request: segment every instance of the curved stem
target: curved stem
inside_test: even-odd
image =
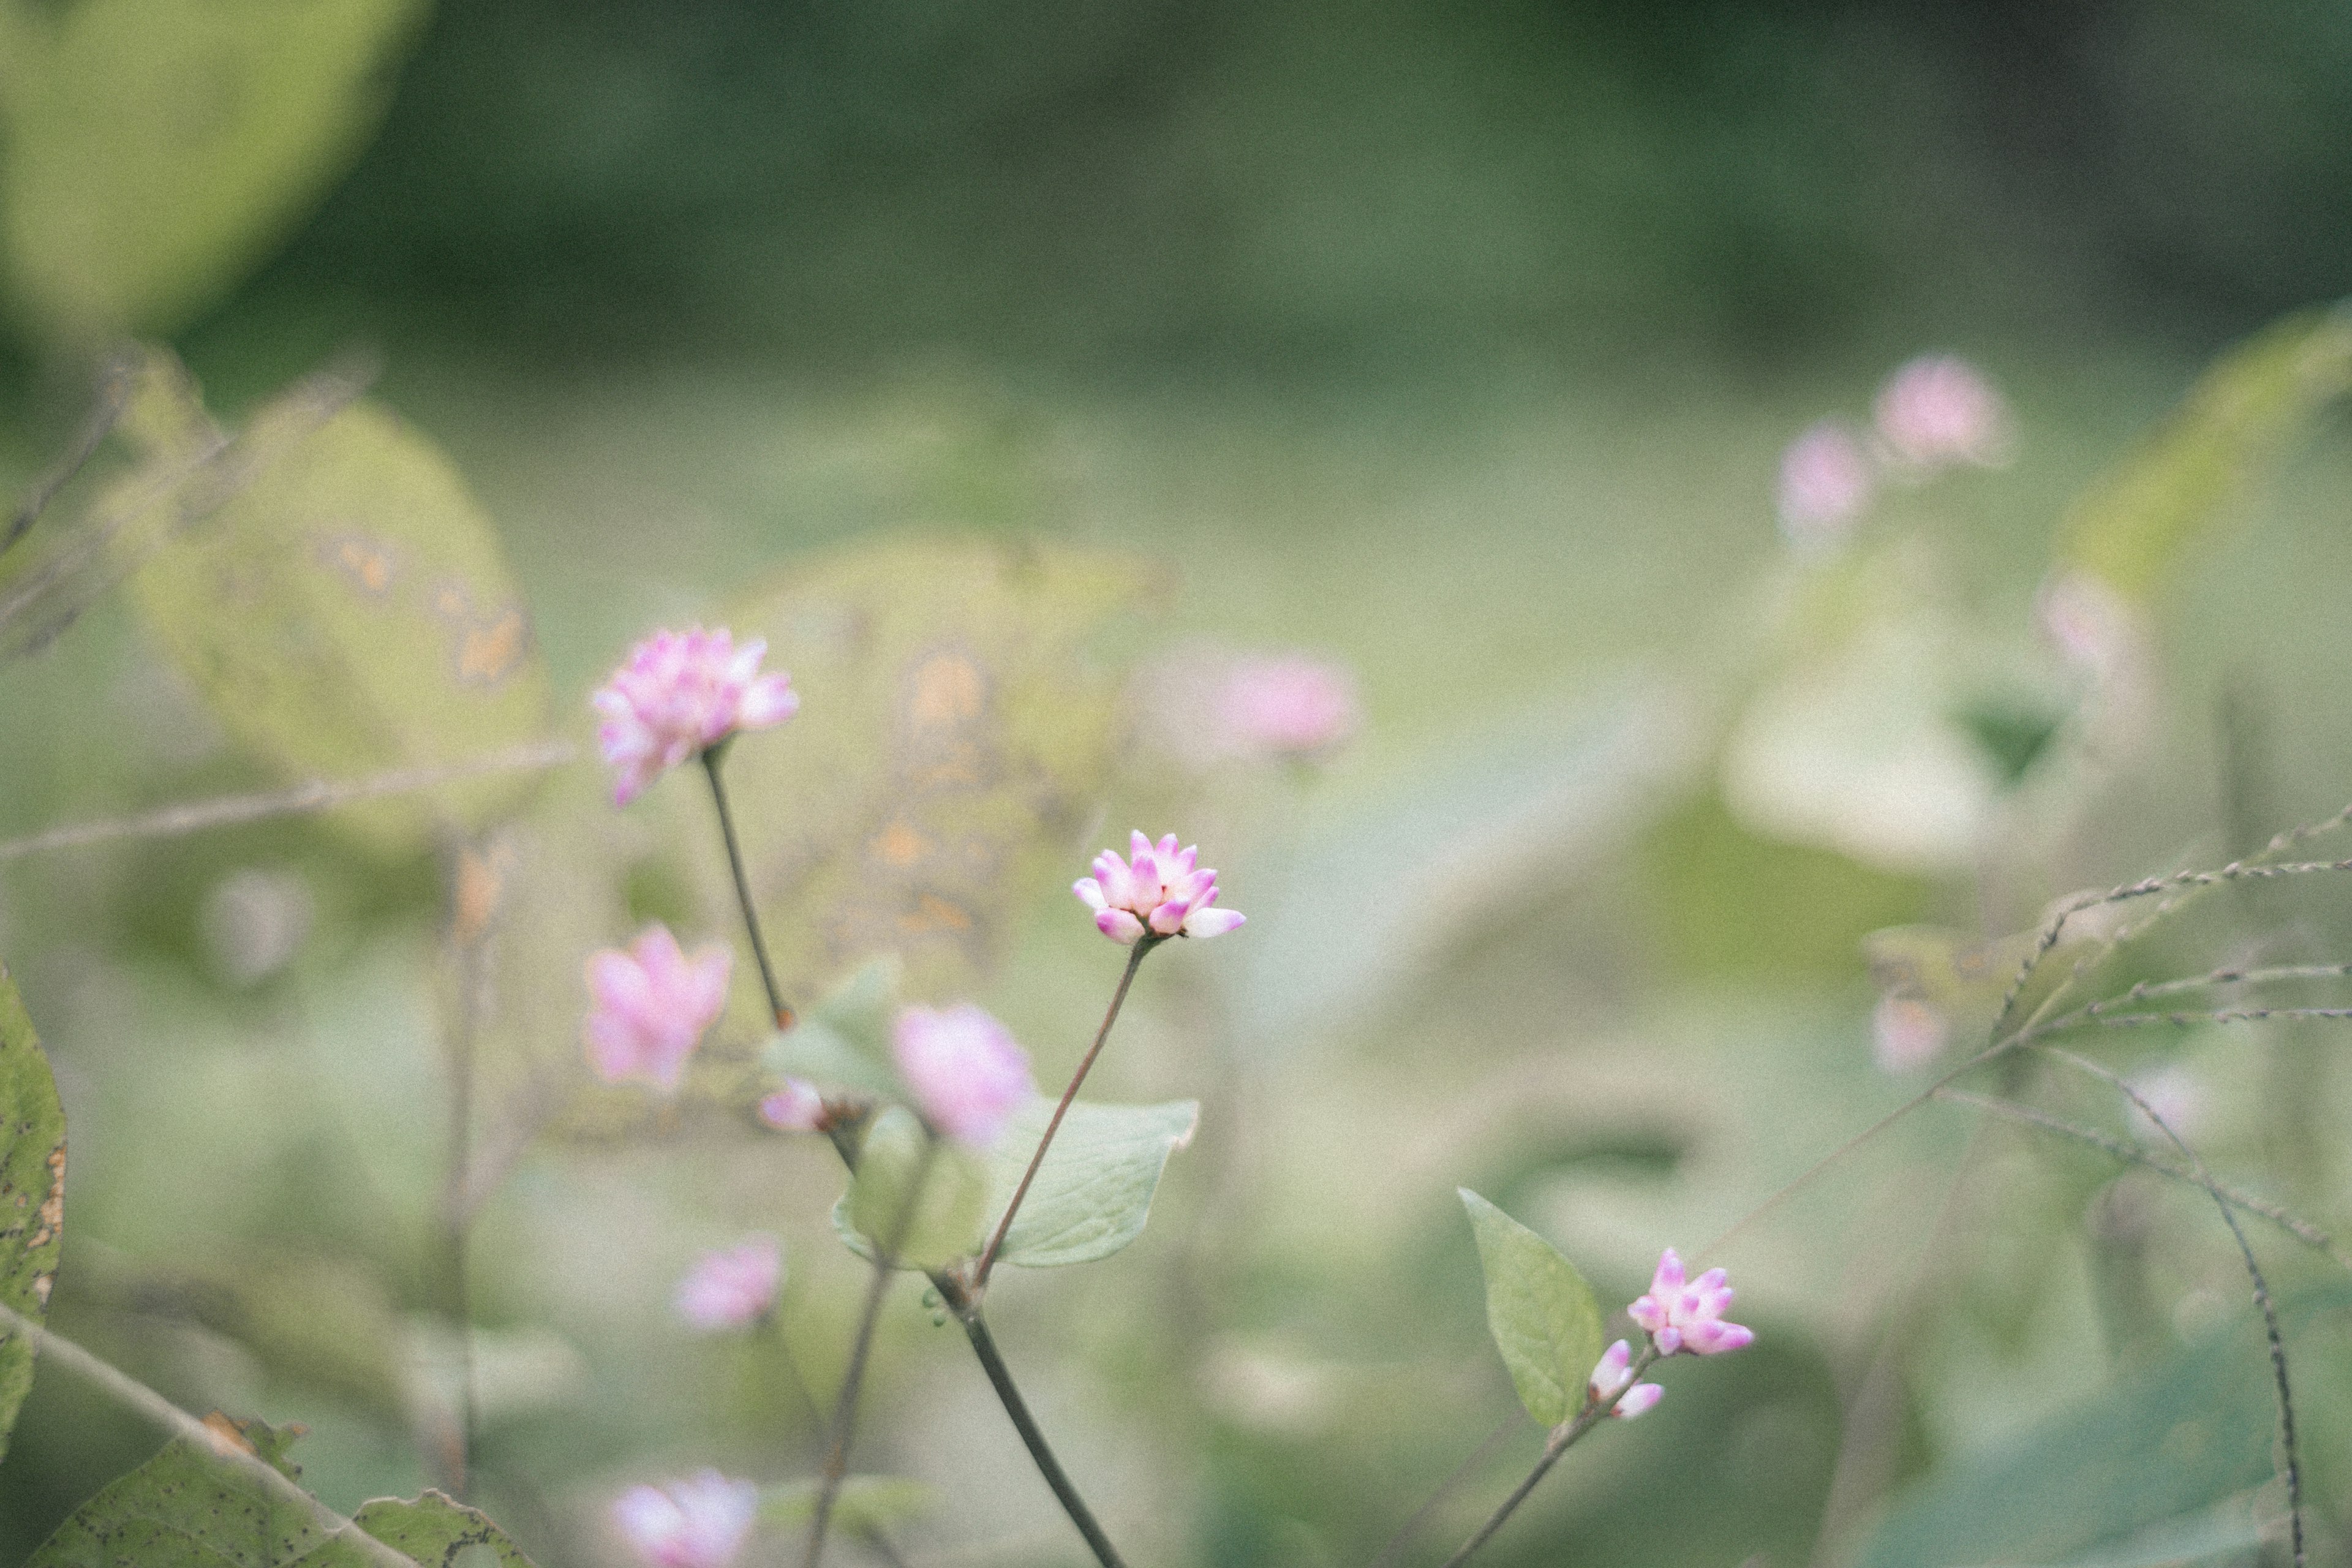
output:
[[[722,755],[728,742],[723,741],[700,753],[714,799],[737,897],[775,1026],[780,1030],[792,1028],[795,1016],[782,996],[760,925],[721,773]]]
[[[1446,1560],[1442,1568],[1458,1568],[1498,1531],[1565,1452],[1614,1410],[1619,1400],[1633,1387],[1642,1373],[1660,1359],[1654,1343],[1650,1343],[1632,1365],[1623,1386],[1604,1400],[1590,1400],[1576,1416],[1555,1430],[1530,1472],[1459,1550]]]
[[[1108,1037],[1144,956],[1164,938],[1148,933],[1136,942],[1097,1032],[1069,1081],[1008,1205],[993,1228],[972,1272],[972,1291],[983,1289],[1006,1236],[1037,1173],[1060,1125]]]
[[[1521,1413],[1515,1409],[1468,1458],[1459,1464],[1395,1533],[1370,1563],[1369,1568],[1392,1568],[1411,1542],[1455,1489],[1479,1468],[1522,1425]]]

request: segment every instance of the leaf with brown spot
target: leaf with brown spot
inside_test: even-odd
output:
[[[44,1317],[60,1251],[64,1196],[65,1123],[54,1081],[13,981],[0,965],[0,1301],[36,1321]],[[21,1335],[0,1327],[0,1458],[5,1455],[8,1435],[34,1376],[35,1350]]]

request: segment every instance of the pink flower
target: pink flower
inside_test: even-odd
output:
[[[1925,355],[1906,363],[1889,376],[1875,399],[1874,416],[1879,437],[1900,460],[1924,471],[1961,463],[1994,468],[2006,461],[2011,442],[2010,417],[2004,402],[1980,373],[1964,360],[1949,355]]]
[[[915,1005],[898,1014],[893,1031],[893,1057],[925,1120],[941,1134],[973,1147],[993,1144],[1014,1109],[1036,1093],[1027,1057],[1001,1023],[975,1005],[964,1004],[941,1011]]]
[[[782,1089],[764,1097],[760,1102],[759,1112],[763,1121],[779,1131],[813,1131],[822,1129],[825,1113],[822,1096],[812,1084],[799,1079],[786,1078]]]
[[[1778,511],[1782,532],[1796,545],[1822,549],[1843,541],[1870,502],[1874,486],[1874,471],[1862,444],[1842,420],[1823,419],[1806,428],[1784,451],[1780,464]]]
[[[1635,1300],[1627,1310],[1634,1321],[1648,1332],[1662,1354],[1671,1355],[1682,1351],[1708,1355],[1740,1349],[1752,1342],[1754,1335],[1748,1328],[1723,1321],[1722,1314],[1735,1296],[1722,1268],[1710,1269],[1694,1284],[1686,1284],[1684,1265],[1673,1247],[1665,1249],[1656,1268],[1650,1292]]]
[[[604,720],[597,737],[604,759],[616,769],[615,803],[625,805],[664,769],[681,763],[739,731],[766,728],[791,719],[800,704],[785,673],[758,674],[766,644],[755,638],[737,650],[729,631],[695,628],[684,634],[663,631],[634,648],[629,660],[590,700]]]
[[[1874,1059],[1883,1071],[1898,1074],[1908,1072],[1933,1059],[1945,1047],[1951,1027],[1948,1016],[1921,998],[1889,994],[1882,998],[1872,1014]]]
[[[1626,1387],[1632,1377],[1629,1342],[1618,1340],[1606,1351],[1591,1375],[1588,1385],[1588,1402],[1596,1405]],[[1662,1397],[1664,1389],[1656,1384],[1641,1383],[1627,1390],[1610,1412],[1612,1418],[1632,1419],[1654,1407]]]
[[[1213,908],[1218,896],[1214,869],[1196,869],[1197,847],[1177,848],[1178,839],[1172,833],[1155,845],[1138,830],[1131,835],[1131,865],[1108,849],[1094,861],[1095,876],[1077,880],[1072,891],[1094,911],[1097,929],[1123,945],[1132,944],[1148,932],[1156,937],[1212,937],[1244,924],[1245,917],[1233,910]]]
[[[754,1235],[732,1249],[705,1253],[679,1282],[672,1298],[676,1311],[692,1327],[705,1333],[746,1326],[766,1316],[773,1307],[783,1271],[781,1246],[772,1236]]]
[[[656,1568],[726,1568],[739,1556],[759,1508],[759,1489],[753,1482],[730,1480],[708,1468],[688,1479],[674,1481],[662,1488],[642,1485],[631,1489],[614,1501],[611,1514],[621,1532],[644,1561]]]
[[[592,1001],[584,1029],[590,1065],[606,1083],[645,1078],[667,1092],[677,1089],[687,1058],[725,1005],[733,955],[725,946],[708,944],[689,958],[665,925],[648,927],[628,951],[601,950],[587,958],[584,973]]]
[[[1353,734],[1360,720],[1353,676],[1343,667],[1298,655],[1236,660],[1228,676],[1222,703],[1223,726],[1235,751],[1283,758],[1311,758],[1331,751]]]

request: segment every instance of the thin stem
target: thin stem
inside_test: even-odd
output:
[[[1522,1427],[1521,1413],[1514,1409],[1479,1446],[1445,1478],[1414,1513],[1402,1524],[1370,1564],[1368,1568],[1392,1568],[1411,1542],[1452,1493],[1487,1461],[1504,1442]]]
[[[473,1206],[468,1201],[473,1160],[472,1139],[476,1068],[488,938],[498,899],[498,874],[487,858],[469,845],[459,848],[452,882],[452,937],[457,952],[457,994],[448,1038],[449,1092],[445,1177],[441,1217],[445,1257],[446,1311],[458,1361],[458,1409],[453,1452],[446,1456],[450,1493],[462,1501],[467,1494],[478,1426],[478,1394],[470,1328],[469,1236]]]
[[[2089,1010],[2094,1016],[2105,1014],[2110,1008],[2155,997],[2225,984],[2255,984],[2290,981],[2352,977],[2352,963],[2315,963],[2256,967],[2223,967],[2201,975],[2159,982],[2139,981],[2121,996],[2092,1004]]]
[[[938,1150],[937,1139],[927,1137],[888,1236],[877,1241],[872,1277],[863,1305],[856,1335],[837,1398],[804,1559],[805,1568],[817,1568],[836,1497],[846,1476],[858,1396],[887,1289],[919,1205],[920,1195]]]
[[[1554,1430],[1531,1471],[1457,1552],[1448,1558],[1442,1568],[1458,1568],[1500,1529],[1563,1454],[1615,1408],[1618,1402],[1634,1384],[1640,1374],[1660,1358],[1654,1343],[1650,1343],[1632,1365],[1623,1387],[1602,1400],[1589,1400],[1578,1415]]]
[[[1136,942],[1094,1039],[1071,1078],[1015,1190],[990,1236],[972,1273],[972,1290],[983,1290],[1003,1241],[1039,1170],[1060,1125],[1114,1026],[1143,957],[1164,938],[1148,933]]]
[[[727,742],[723,741],[700,753],[715,804],[737,897],[775,1026],[780,1030],[792,1028],[795,1016],[782,996],[760,924],[722,777],[721,763]]]
[[[978,1300],[966,1296],[952,1278],[942,1273],[931,1276],[962,1327],[982,1367],[1039,1471],[1103,1568],[1125,1568],[1122,1560],[1061,1466],[1024,1401],[985,1322]]]

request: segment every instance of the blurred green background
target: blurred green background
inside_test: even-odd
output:
[[[586,742],[585,692],[652,626],[774,606],[780,653],[812,601],[968,640],[1054,764],[983,879],[992,939],[954,980],[1006,1018],[1058,1083],[1117,973],[1064,889],[1129,824],[1197,838],[1250,928],[1153,961],[1096,1093],[1205,1102],[1141,1242],[1087,1271],[1006,1278],[993,1316],[1048,1429],[1136,1563],[1361,1564],[1512,1409],[1453,1187],[1471,1184],[1555,1239],[1613,1302],[1637,1293],[1661,1244],[1695,1249],[1926,1079],[1874,1066],[1866,933],[1916,922],[1998,937],[2069,890],[2232,856],[2352,796],[2352,637],[2329,590],[2352,566],[2352,444],[2326,376],[2149,571],[2129,675],[2094,692],[2035,633],[2034,594],[2069,549],[2060,519],[2231,342],[2352,287],[2352,10],[2323,4],[1267,5],[240,0],[13,0],[0,23],[0,478],[19,492],[73,443],[101,356],[126,333],[169,342],[229,421],[338,355],[373,363],[372,395],[448,458],[490,521],[563,737]],[[55,826],[415,759],[278,747],[173,641],[162,545],[68,581],[54,641],[0,624],[0,944],[55,1064],[73,1134],[68,1241],[52,1321],[189,1406],[307,1422],[306,1476],[334,1507],[435,1481],[448,1405],[438,1243],[454,838],[317,817],[43,851],[16,841]],[[2282,1562],[2264,1368],[2227,1237],[2202,1199],[2070,1143],[1931,1105],[1726,1247],[1757,1350],[1669,1369],[1660,1411],[1574,1455],[1483,1560],[1608,1564]],[[829,1234],[830,1160],[727,1113],[757,1040],[739,994],[730,1079],[667,1120],[623,1098],[537,1139],[482,1210],[474,1254],[484,1414],[475,1494],[544,1564],[623,1561],[602,1510],[621,1486],[710,1463],[771,1482],[810,1471],[817,1441],[774,1341],[690,1340],[666,1304],[694,1253],[769,1228],[791,1254],[782,1338],[821,1390],[838,1373],[860,1274]],[[581,953],[651,919],[728,933],[691,779],[622,818],[578,763],[513,810],[523,909],[499,984],[543,1058],[570,1059]],[[918,1565],[1082,1560],[968,1360],[907,1289],[887,1318],[859,1464],[930,1481],[936,1506],[900,1530]],[[1801,560],[1774,527],[1779,454],[1817,416],[1864,418],[1885,373],[1926,350],[1966,353],[2009,399],[2015,461],[1888,489],[1843,557]],[[2341,1037],[2300,1026],[2091,1041],[2111,1066],[2185,1072],[2216,1169],[2326,1226],[2349,1218]],[[1346,661],[1361,680],[1363,733],[1316,770],[1191,765],[1151,746],[1153,672],[1288,647]],[[16,1563],[157,1436],[50,1366],[0,1468],[0,1563]],[[2301,1380],[2315,1561],[2342,1561],[2352,1494],[2344,1280],[2264,1234]],[[2200,903],[2115,974],[2352,957],[2352,910],[2326,889]],[[809,741],[810,771],[758,786],[755,848],[887,792],[878,729]],[[89,533],[131,458],[110,447],[0,571],[5,595]],[[1404,1559],[1436,1561],[1534,1456],[1531,1424],[1487,1458]],[[1935,816],[1888,759],[1927,736],[1973,781],[1966,824]],[[1987,1087],[2132,1138],[2113,1101],[2037,1068]],[[973,560],[1065,560],[1124,563],[989,597]],[[2056,732],[2011,772],[1986,737]],[[1832,780],[1810,806],[1754,779]]]

